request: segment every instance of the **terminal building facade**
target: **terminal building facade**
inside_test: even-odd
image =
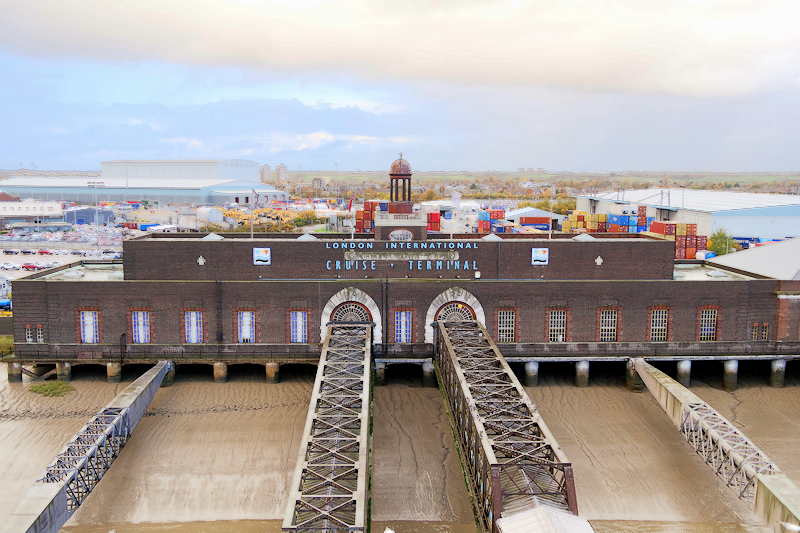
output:
[[[421,363],[424,375],[432,375],[431,359],[435,344],[433,322],[444,320],[476,320],[484,324],[509,362],[525,362],[532,381],[539,362],[580,362],[630,359],[690,360],[795,359],[800,352],[800,282],[709,268],[698,262],[675,262],[673,241],[623,234],[580,240],[566,234],[534,239],[522,234],[489,240],[472,235],[421,234],[412,213],[386,213],[379,236],[326,234],[316,237],[291,235],[193,234],[151,235],[123,242],[124,260],[115,262],[84,262],[33,274],[14,282],[14,332],[16,347],[9,378],[29,363],[57,363],[64,378],[74,364],[106,364],[112,379],[118,377],[121,365],[167,359],[180,363],[208,363],[221,372],[228,364],[255,363],[266,365],[268,378],[277,379],[280,364],[317,362],[328,322],[335,321],[373,321],[373,351],[379,382],[386,365],[404,362]],[[400,159],[401,175],[406,180],[408,164]]]

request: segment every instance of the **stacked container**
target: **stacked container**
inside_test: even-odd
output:
[[[427,212],[427,231],[440,231],[441,227],[440,212]]]

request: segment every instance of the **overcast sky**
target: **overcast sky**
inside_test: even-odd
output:
[[[99,169],[101,161],[112,159],[242,158],[297,169],[385,169],[401,150],[414,169],[515,170],[519,167],[541,167],[552,170],[800,171],[800,2],[765,0],[550,0],[530,1],[470,0],[211,0],[111,2],[104,0],[0,0],[0,168]]]

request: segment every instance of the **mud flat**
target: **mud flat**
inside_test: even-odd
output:
[[[737,524],[762,525],[761,520],[722,483],[685,442],[649,393],[633,394],[625,388],[623,364],[592,364],[591,386],[585,389],[573,386],[572,366],[542,365],[541,386],[526,389],[539,411],[573,464],[580,515],[592,520],[627,521],[629,526],[639,521],[642,528],[649,527],[645,522],[716,524],[728,524],[735,528]],[[663,529],[628,529],[632,531],[677,531]],[[697,531],[729,531],[724,529],[700,529]]]
[[[387,385],[374,388],[373,462],[372,479],[372,520],[377,521],[422,521],[470,524],[471,531],[475,531],[473,513],[459,459],[439,389],[421,387],[421,374],[415,380],[390,367],[387,373]],[[391,524],[392,528],[398,531],[424,531],[420,529],[403,529],[402,525]]]

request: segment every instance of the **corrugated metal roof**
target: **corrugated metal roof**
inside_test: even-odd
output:
[[[217,179],[186,179],[168,180],[152,178],[129,180],[127,186],[124,178],[108,178],[86,177],[82,178],[68,177],[36,177],[24,178],[20,177],[7,180],[2,182],[3,188],[14,187],[69,188],[87,188],[89,183],[103,182],[105,186],[97,189],[107,188],[120,189],[188,189],[195,190],[208,187],[217,187],[229,184],[244,186],[245,180]],[[254,181],[248,182],[246,186],[262,190],[271,190],[275,188]]]
[[[592,196],[580,195],[581,198],[599,199],[610,201],[622,201],[626,203],[656,207],[667,207],[706,212],[728,211],[742,209],[795,205],[800,206],[800,195],[746,193],[740,192],[684,189],[656,189],[628,190],[621,192],[607,192]]]
[[[717,257],[707,260],[708,264],[724,268],[730,268],[782,280],[800,280],[800,238],[793,238]]]
[[[498,531],[502,533],[594,533],[594,529],[586,519],[574,515],[569,512],[545,506],[540,506],[509,516],[498,519],[496,523]]]
[[[506,220],[516,219],[520,217],[547,217],[549,216],[557,220],[562,220],[566,218],[566,216],[561,214],[551,213],[545,210],[532,207],[526,207],[507,212],[505,216]]]

